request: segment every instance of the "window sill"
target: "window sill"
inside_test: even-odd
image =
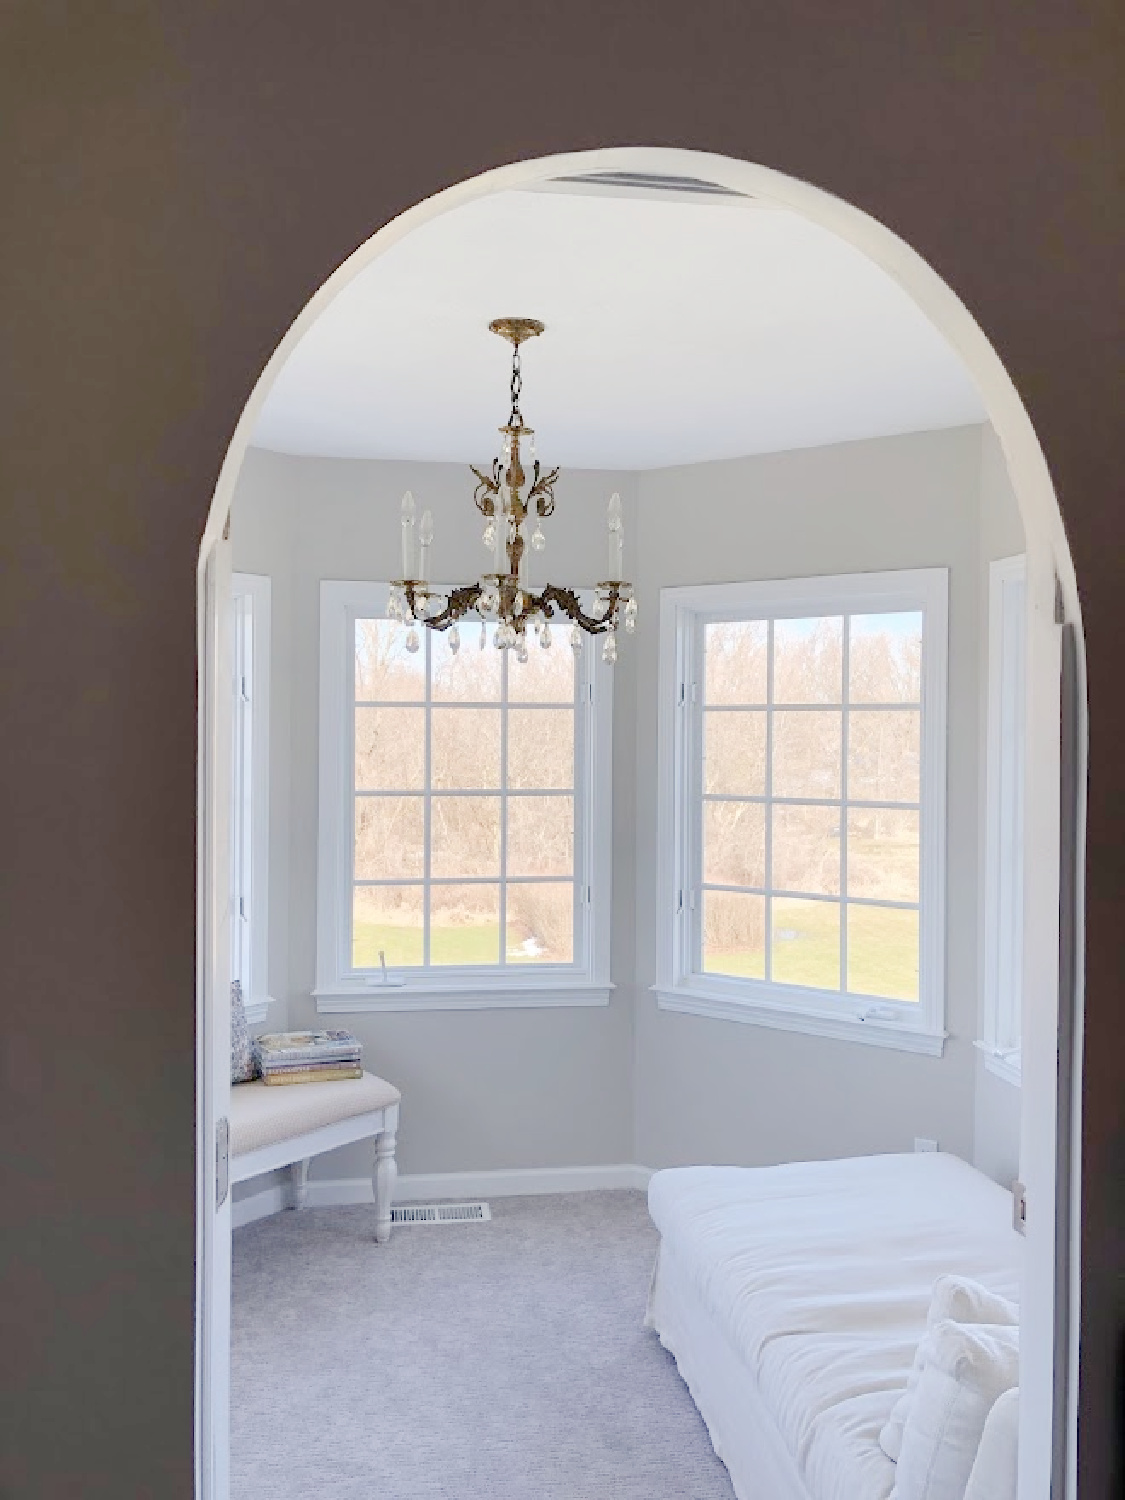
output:
[[[556,982],[544,985],[504,986],[484,984],[468,986],[381,985],[377,983],[346,989],[342,986],[313,990],[317,1012],[323,1014],[402,1012],[425,1010],[475,1010],[505,1008],[603,1007],[608,1005],[614,986],[607,982],[582,981]]]
[[[806,1034],[938,1057],[942,1055],[947,1032],[921,1029],[881,1017],[864,1018],[861,1012],[835,1015],[752,999],[723,997],[697,988],[658,985],[653,987],[660,1008],[720,1020],[735,1021]]]
[[[973,1045],[983,1053],[985,1067],[988,1072],[1017,1088],[1021,1086],[1022,1078],[1020,1053],[1003,1051],[984,1041],[977,1041]]]
[[[272,1002],[272,997],[267,996],[261,999],[251,1002],[244,1002],[245,1015],[248,1026],[253,1027],[261,1025],[266,1020],[269,1007]]]

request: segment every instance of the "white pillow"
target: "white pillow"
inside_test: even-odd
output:
[[[987,1419],[998,1397],[1019,1383],[1018,1329],[1011,1326],[958,1324],[944,1319],[927,1335],[923,1368],[903,1434],[895,1487],[889,1500],[963,1500]]]
[[[935,1283],[927,1316],[927,1330],[932,1329],[939,1321],[947,1319],[959,1323],[981,1323],[1016,1326],[1019,1320],[1018,1306],[967,1277],[949,1274],[939,1277]],[[919,1344],[905,1390],[896,1402],[878,1438],[879,1444],[886,1456],[897,1462],[901,1448],[903,1432],[921,1373],[925,1339]]]
[[[1017,1476],[1019,1387],[1014,1387],[998,1396],[986,1420],[977,1454],[965,1492],[964,1500],[1017,1500]]]

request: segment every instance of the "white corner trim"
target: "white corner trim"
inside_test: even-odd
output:
[[[318,1014],[401,1012],[428,1010],[473,1010],[503,1008],[576,1007],[606,1007],[609,1003],[614,984],[564,981],[552,985],[516,987],[493,986],[444,988],[429,986],[380,986],[376,983],[365,988],[348,991],[333,988],[313,991]]]
[[[394,1202],[424,1202],[433,1200],[538,1195],[621,1189],[645,1191],[654,1169],[630,1163],[560,1167],[507,1169],[444,1173],[400,1174],[394,1192]],[[307,1206],[312,1208],[364,1204],[373,1205],[371,1178],[367,1176],[343,1179],[310,1179],[307,1184]],[[288,1202],[285,1184],[273,1183],[234,1202],[232,1223],[235,1229],[283,1210]]]
[[[899,1024],[889,1020],[858,1015],[829,1016],[744,1000],[727,999],[684,988],[653,986],[659,1008],[712,1019],[738,1022],[937,1057],[942,1056],[948,1033]]]
[[[984,1066],[988,1072],[1016,1087],[1021,1087],[1022,1081],[1021,1056],[1019,1050],[1009,1051],[1000,1050],[985,1040],[977,1040],[974,1045],[983,1055]]]

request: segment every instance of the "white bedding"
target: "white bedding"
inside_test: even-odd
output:
[[[813,1500],[885,1500],[894,1485],[895,1468],[878,1447],[877,1436],[907,1378],[925,1323],[933,1283],[943,1272],[963,1273],[1016,1302],[1019,1291],[1021,1238],[1012,1228],[1009,1195],[956,1157],[937,1153],[871,1157],[753,1169],[708,1167],[673,1169],[655,1173],[649,1188],[650,1213],[679,1269],[749,1374]]]

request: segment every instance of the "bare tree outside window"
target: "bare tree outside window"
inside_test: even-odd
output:
[[[425,632],[421,651],[409,654],[400,627],[384,619],[355,620],[354,792],[355,812],[351,957],[355,968],[378,967],[380,949],[391,967],[569,964],[574,960],[576,667],[573,653],[560,643],[547,652],[533,647],[524,666],[494,647],[494,626],[465,630],[461,652],[453,655],[444,636]]]
[[[910,1001],[918,1000],[923,616],[918,610],[883,614],[721,621],[704,626],[702,674],[701,966],[704,972]]]

